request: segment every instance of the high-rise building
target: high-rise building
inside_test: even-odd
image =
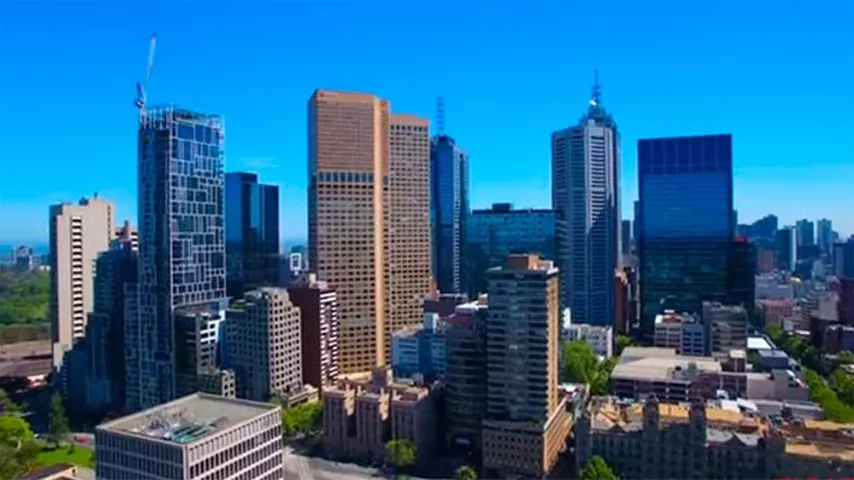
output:
[[[820,248],[822,253],[826,255],[830,254],[831,249],[833,242],[833,228],[832,221],[828,219],[822,218],[816,222],[816,231],[817,243]]]
[[[785,226],[776,232],[776,248],[778,267],[782,270],[793,271],[796,265],[796,252],[797,244],[795,227]]]
[[[487,380],[486,349],[486,332],[488,309],[486,296],[482,296],[476,301],[456,306],[455,311],[446,321],[445,331],[446,339],[445,411],[448,439],[452,445],[473,446],[475,450],[481,451],[481,430],[486,408],[486,384]]]
[[[150,109],[142,118],[139,129],[138,202],[139,238],[139,258],[138,297],[127,306],[136,313],[128,318],[126,329],[126,371],[128,386],[128,410],[135,411],[170,401],[176,396],[175,373],[175,339],[174,316],[176,311],[210,309],[212,313],[223,311],[226,295],[226,286],[223,199],[224,127],[220,117],[171,107]]]
[[[487,281],[486,274],[489,268],[501,265],[510,253],[536,253],[546,259],[557,260],[557,238],[562,227],[562,223],[553,209],[514,209],[512,204],[506,203],[495,204],[489,209],[480,209],[472,211],[467,228],[467,260],[469,293],[475,295],[487,292]]]
[[[651,335],[655,317],[664,310],[670,309],[680,312],[699,312],[703,301],[726,302],[728,297],[728,274],[731,244],[733,239],[733,222],[732,139],[730,134],[638,140],[638,162],[641,228],[639,246],[642,314],[641,321],[644,334]]]
[[[803,219],[796,222],[795,226],[797,238],[797,247],[811,246],[815,244],[815,224],[807,219]]]
[[[317,90],[312,97],[309,106],[309,263],[320,279],[337,288],[341,329],[340,369],[342,373],[364,372],[388,363],[390,355],[389,337],[393,331],[420,323],[422,298],[429,292],[431,260],[430,242],[429,163],[430,140],[427,120],[405,115],[391,115],[388,101],[366,94]]]
[[[728,288],[729,292],[728,304],[741,306],[752,312],[755,302],[755,278],[757,267],[757,260],[756,247],[744,237],[736,236],[731,245],[728,278]]]
[[[238,397],[260,401],[267,401],[273,396],[288,397],[302,392],[303,382],[302,375],[300,310],[291,301],[286,289],[264,287],[246,293],[243,299],[232,303],[227,313],[226,328],[228,333],[226,340],[228,363],[235,371]]]
[[[632,224],[631,220],[621,220],[621,254],[625,257],[632,253]]]
[[[96,193],[91,199],[83,197],[77,205],[69,203],[51,206],[49,214],[50,256],[50,297],[49,313],[51,322],[53,362],[55,368],[59,368],[67,351],[71,350],[74,342],[84,337],[88,315],[93,309],[94,301],[93,288],[95,262],[99,254],[107,250],[115,232],[115,209],[113,203],[99,198]]]
[[[227,283],[227,294],[231,297],[239,297],[246,291],[263,286],[277,286],[279,281],[279,188],[275,185],[267,185],[259,183],[257,173],[232,172],[225,175],[225,224]]]
[[[773,240],[778,230],[778,217],[772,214],[770,214],[752,223],[750,229],[751,235],[751,239],[762,239]]]
[[[325,282],[318,281],[315,274],[308,274],[290,286],[288,290],[291,302],[301,310],[301,342],[303,383],[311,385],[319,389],[338,378],[339,369],[339,325],[337,292]]]
[[[433,250],[433,275],[440,292],[457,293],[465,291],[465,274],[466,225],[469,213],[469,163],[468,154],[455,143],[454,139],[447,135],[440,134],[431,139],[430,161],[432,246]]]
[[[558,391],[560,322],[559,317],[559,271],[551,261],[544,261],[535,255],[509,255],[503,266],[489,270],[488,275],[490,286],[486,358],[487,372],[486,417],[483,423],[483,466],[502,475],[507,474],[542,476],[550,471],[563,447],[570,428],[570,420]]]
[[[638,255],[638,247],[640,235],[640,204],[639,200],[635,200],[633,204],[633,215],[634,213],[632,230],[633,246],[633,254]]]
[[[597,76],[589,107],[576,126],[554,132],[551,139],[552,161],[552,207],[566,224],[563,237],[558,239],[561,250],[558,262],[561,272],[561,304],[571,308],[572,316],[580,323],[595,325],[612,325],[614,321],[614,270],[619,267],[620,238],[619,183],[620,157],[620,139],[616,123],[613,118],[601,105],[601,91]]]
[[[850,279],[854,279],[854,238],[849,238],[846,242],[833,243],[833,274],[839,278]]]

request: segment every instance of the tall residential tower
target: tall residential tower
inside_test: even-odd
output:
[[[573,319],[580,323],[599,325],[611,325],[614,321],[615,300],[614,293],[614,274],[619,265],[620,223],[619,198],[620,139],[616,123],[613,118],[601,105],[601,90],[597,75],[588,109],[577,125],[552,133],[552,207],[566,224],[558,243],[560,251],[558,263],[561,271],[561,305],[570,308]]]
[[[125,332],[126,348],[127,401],[129,410],[136,411],[172,400],[176,396],[175,367],[175,316],[183,311],[208,311],[213,316],[222,316],[226,294],[225,289],[224,198],[224,125],[219,117],[171,107],[149,109],[139,125],[138,200],[139,242],[137,298],[127,306],[134,313],[128,316]]]
[[[368,94],[317,90],[309,101],[309,180],[308,207],[310,264],[320,280],[328,282],[338,292],[340,327],[340,373],[364,372],[389,362],[390,336],[394,331],[421,323],[421,300],[428,293],[431,262],[429,208],[429,134],[427,121],[413,116],[391,114],[389,102]]]

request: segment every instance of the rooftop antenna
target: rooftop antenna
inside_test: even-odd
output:
[[[599,78],[598,69],[594,70],[594,84],[592,88],[592,93],[590,101],[590,105],[595,107],[600,105],[601,101],[601,91],[602,87],[599,82]]]
[[[438,96],[436,103],[436,117],[437,135],[444,135],[445,127],[445,102],[443,96]]]
[[[148,88],[148,84],[153,66],[156,43],[156,34],[152,33],[150,38],[149,51],[145,75],[144,79],[136,84],[137,94],[137,99],[135,103],[139,111],[139,117],[141,122],[145,117],[146,109],[146,92]]]

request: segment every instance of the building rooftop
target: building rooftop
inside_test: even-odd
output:
[[[97,429],[179,444],[188,444],[212,434],[246,422],[271,411],[281,409],[275,405],[243,400],[226,398],[215,395],[196,393],[150,409],[102,424]]]
[[[747,350],[770,350],[773,348],[770,344],[765,338],[758,336],[753,336],[747,338]]]
[[[662,348],[634,347],[626,347],[612,373],[612,378],[619,378],[649,380],[660,380],[675,379],[679,372],[711,372],[716,373],[722,371],[720,363],[711,357],[680,356],[676,354],[674,349]]]

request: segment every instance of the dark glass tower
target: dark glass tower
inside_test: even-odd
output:
[[[226,279],[224,233],[223,162],[224,128],[220,117],[169,107],[148,110],[143,116],[139,127],[138,176],[139,256],[138,297],[126,308],[136,310],[126,327],[126,363],[128,407],[133,411],[170,401],[176,394],[175,369],[175,315],[185,311],[213,314],[224,311]]]
[[[431,140],[430,167],[432,250],[432,271],[439,290],[444,293],[459,293],[466,290],[466,266],[465,255],[467,218],[469,213],[468,154],[455,144],[454,139],[441,133]]]
[[[731,246],[734,234],[733,223],[732,137],[727,135],[716,135],[640,140],[638,144],[639,200],[639,238],[642,326],[644,333],[651,334],[654,318],[663,309],[674,309],[678,311],[699,312],[703,301],[728,302],[728,280]]]
[[[234,172],[225,175],[225,224],[227,281],[227,292],[229,297],[241,297],[246,291],[262,286],[273,286],[279,284],[279,186],[258,183],[258,176],[252,173]]]

